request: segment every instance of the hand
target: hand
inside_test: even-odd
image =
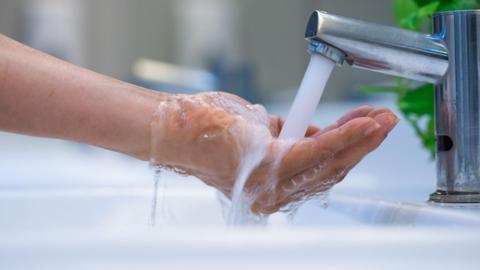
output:
[[[305,138],[297,141],[287,141],[278,139],[283,122],[280,118],[268,115],[262,106],[253,105],[238,97],[230,94],[217,92],[192,95],[180,95],[170,96],[160,103],[158,111],[152,122],[152,146],[151,159],[152,163],[175,169],[180,172],[198,177],[208,185],[215,187],[228,197],[232,195],[233,186],[242,166],[248,166],[247,161],[255,161],[244,190],[253,198],[252,211],[260,213],[272,213],[291,203],[327,190],[343,179],[350,169],[382,142],[398,120],[394,114],[387,109],[374,109],[365,105],[349,113],[330,126],[322,130],[313,126],[309,127]]]
[[[346,114],[335,123],[321,130],[314,126],[310,126],[304,139],[295,143],[283,157],[277,173],[278,180],[274,192],[264,193],[256,198],[252,206],[253,212],[268,213],[273,213],[293,202],[300,201],[317,194],[328,190],[343,179],[351,169],[369,153],[379,146],[398,122],[398,118],[387,108],[375,109],[369,106],[362,106]],[[251,179],[261,179],[262,170],[268,170],[268,156],[252,175]],[[283,120],[275,116],[272,120],[274,128],[272,135],[277,138],[283,125]],[[250,179],[246,189],[255,189],[256,181]]]

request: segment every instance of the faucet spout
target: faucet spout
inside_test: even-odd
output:
[[[428,35],[397,28],[329,14],[325,12],[316,11],[310,16],[305,35],[306,39],[310,42],[308,50],[325,56],[338,64],[345,62],[354,67],[435,84],[434,100],[437,174],[437,190],[429,196],[432,201],[443,203],[480,203],[480,46],[480,10],[463,10],[435,13],[433,17],[433,35]]]
[[[311,16],[307,25],[305,37],[310,42],[309,51],[322,54],[338,63],[346,62],[354,67],[425,82],[438,83],[442,81],[448,69],[449,63],[447,49],[443,40],[435,36],[423,34],[398,28],[387,26],[329,14],[321,11],[315,11]]]

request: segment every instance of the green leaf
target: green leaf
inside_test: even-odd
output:
[[[420,30],[418,29],[419,27],[418,18],[416,15],[416,13],[414,13],[400,21],[399,25],[403,28],[411,30]]]
[[[434,111],[434,94],[433,85],[427,84],[413,90],[407,91],[404,96],[399,98],[398,104],[401,111],[407,116],[412,116],[420,117],[424,115],[433,115]]]
[[[414,0],[394,0],[393,3],[393,10],[394,14],[397,24],[401,24],[401,21],[408,17],[417,11],[419,7],[415,2]]]
[[[404,92],[404,95],[398,97],[398,106],[405,117],[414,129],[416,134],[421,140],[423,145],[430,153],[433,159],[435,152],[435,142],[434,119],[434,89],[432,84],[426,84],[415,89]],[[421,126],[420,124],[422,120],[427,121],[426,126]]]
[[[438,1],[439,0],[415,0],[416,4],[419,6],[424,6],[430,4],[430,3]],[[439,1],[441,5],[442,6],[443,6],[457,0],[441,0]],[[459,0],[461,1],[463,0]]]
[[[408,16],[401,20],[400,21],[400,26],[407,29],[419,31],[423,29],[421,28],[428,23],[432,14],[436,12],[440,6],[440,1],[437,0],[419,8]]]
[[[418,16],[422,18],[429,17],[435,13],[438,9],[440,6],[440,1],[434,1],[427,5],[421,7],[417,12]]]
[[[433,114],[432,116],[429,120],[427,129],[425,133],[425,135],[422,139],[423,144],[430,152],[432,159],[435,157],[436,142],[435,129],[435,120]]]
[[[398,87],[390,86],[361,86],[358,90],[364,93],[397,93],[398,91]]]
[[[479,1],[473,0],[456,0],[452,1],[447,1],[450,2],[442,6],[441,10],[444,11],[463,10],[472,9],[476,9],[480,7]]]

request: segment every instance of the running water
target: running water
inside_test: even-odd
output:
[[[154,170],[154,181],[149,220],[150,227],[154,227],[157,225],[168,226],[174,224],[175,220],[174,221],[175,217],[170,210],[171,210],[167,204],[167,193],[166,195],[167,187],[167,181],[162,176],[162,172],[163,168],[160,166],[153,166]]]
[[[310,61],[296,96],[285,121],[279,137],[281,139],[303,139],[317,108],[324,91],[327,82],[333,70],[335,63],[329,59],[317,54],[312,54]],[[281,211],[287,213],[289,221],[293,222],[298,209],[305,201],[313,199],[317,200],[320,205],[326,206],[328,203],[328,192],[323,192],[314,196],[314,198],[306,198],[303,200],[289,205]]]
[[[239,139],[243,140],[242,145],[244,149],[244,154],[239,165],[237,175],[231,195],[231,202],[230,207],[227,212],[226,221],[227,225],[241,225],[266,224],[268,216],[255,214],[250,210],[256,194],[249,194],[244,191],[244,187],[252,172],[266,156],[268,144],[272,141],[272,137],[269,130],[265,128],[269,123],[270,120],[264,107],[259,105],[255,105],[245,108],[242,106],[237,106],[229,104],[234,106],[234,110],[241,115],[244,115],[253,121],[240,120],[231,132],[240,135]],[[273,181],[273,179],[267,179],[264,181]]]
[[[299,139],[303,138],[313,117],[320,100],[329,77],[335,65],[334,62],[320,55],[312,54],[311,59],[300,86],[280,134],[279,138],[282,139],[291,139],[289,138]]]
[[[153,194],[152,198],[151,209],[150,213],[149,222],[152,227],[155,227],[156,223],[157,204],[158,194],[158,186],[160,178],[161,171],[159,168],[155,168],[154,175],[154,181]]]
[[[295,139],[300,139],[304,137],[324,91],[327,82],[335,65],[334,62],[320,55],[312,54],[311,59],[304,76],[295,99],[292,105],[279,137],[285,142],[280,153],[273,170],[276,172],[280,159],[291,146]],[[233,225],[244,224],[265,224],[268,216],[254,215],[250,210],[253,199],[243,192],[244,185],[252,171],[258,163],[258,156],[253,155],[253,159],[247,155],[253,153],[247,150],[246,164],[242,164],[241,169],[235,184],[229,214],[228,212],[227,224]],[[286,212],[292,221],[299,207],[304,201],[300,201],[289,206],[282,212]],[[315,196],[322,204],[327,204],[328,200],[328,193],[324,192]],[[277,183],[275,178],[265,180],[273,183]],[[272,171],[271,176],[276,175]]]
[[[239,121],[229,132],[237,134],[243,148],[241,160],[232,192],[230,201],[222,195],[220,199],[225,215],[227,225],[237,225],[266,224],[269,215],[261,215],[255,214],[250,210],[257,194],[247,194],[243,189],[252,172],[265,157],[268,145],[272,142],[272,137],[268,129],[264,128],[270,124],[268,114],[261,105],[248,105],[247,107],[218,95],[213,101],[216,107],[239,115]],[[266,188],[273,191],[277,182],[276,175],[281,159],[290,148],[296,140],[303,138],[317,107],[328,79],[334,67],[334,63],[330,60],[319,55],[313,54],[299,89],[280,134],[279,148],[269,179],[263,179],[267,183],[272,183]],[[151,224],[155,226],[155,217],[157,201],[156,196],[159,180],[157,171],[157,178],[155,178],[155,185],[154,198],[152,202]],[[293,216],[301,203],[295,203],[283,210]],[[204,106],[205,101],[194,97],[188,98],[183,98],[199,106]],[[316,198],[326,196],[328,193],[317,194]],[[159,134],[152,133],[152,139]],[[151,147],[155,147],[155,140]]]

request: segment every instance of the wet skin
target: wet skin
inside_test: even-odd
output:
[[[155,149],[152,158],[154,162],[200,178],[207,184],[220,190],[229,198],[232,194],[232,189],[237,178],[242,158],[253,150],[248,148],[253,139],[265,146],[265,154],[248,179],[244,190],[255,200],[252,206],[253,212],[264,213],[272,213],[291,203],[327,190],[343,179],[350,169],[354,167],[364,156],[379,146],[399,120],[390,110],[385,108],[375,109],[368,106],[362,106],[350,112],[330,126],[323,129],[314,126],[310,126],[304,139],[288,143],[277,138],[284,122],[281,118],[268,115],[260,106],[253,106],[245,100],[227,93],[205,93],[194,96],[173,96],[158,109],[161,116],[152,124]],[[238,108],[232,111],[229,107]]]
[[[261,159],[250,175],[245,187],[246,192],[254,196],[252,210],[259,213],[272,213],[290,203],[326,190],[343,179],[350,169],[366,155],[378,147],[399,120],[389,109],[375,109],[365,105],[349,113],[330,126],[322,129],[312,126],[307,130],[306,138],[291,143],[277,139],[284,120],[276,116],[269,116],[261,106],[253,105],[234,95],[216,92],[193,95],[172,95],[146,89],[117,80],[65,62],[23,45],[0,34],[0,130],[36,136],[48,137],[81,142],[113,150],[144,160],[152,159],[155,163],[177,168],[185,172],[196,176],[207,184],[216,188],[226,195],[231,196],[233,185],[246,156],[250,153],[257,153]]]

